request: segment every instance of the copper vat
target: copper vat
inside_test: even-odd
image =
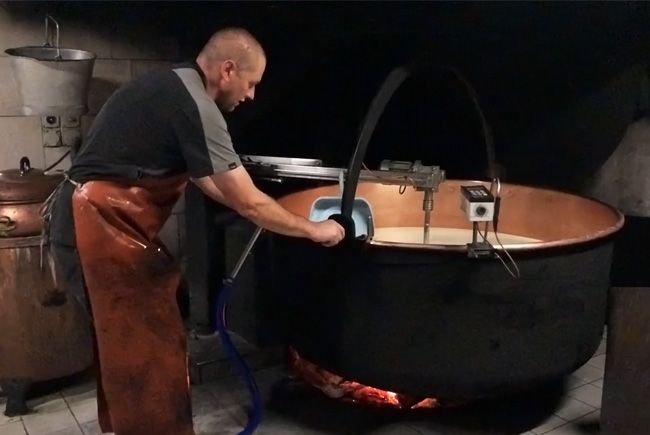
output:
[[[42,171],[29,168],[29,161],[24,158],[21,162],[21,170],[0,171],[0,332],[0,384],[8,399],[5,414],[10,416],[26,413],[25,398],[31,383],[63,377],[83,370],[91,365],[93,357],[89,318],[82,307],[61,285],[64,281],[56,278],[54,266],[47,255],[41,258],[41,220],[38,212],[42,203],[63,177],[44,175]]]
[[[283,304],[289,344],[308,360],[337,375],[370,386],[398,393],[455,402],[508,394],[535,387],[568,374],[590,359],[600,342],[605,322],[613,239],[624,223],[622,214],[601,202],[561,192],[517,185],[503,185],[499,233],[525,237],[530,240],[503,243],[522,273],[518,280],[508,274],[498,259],[469,259],[465,244],[471,241],[470,234],[463,242],[430,244],[381,240],[377,237],[330,249],[302,240],[273,235],[270,275],[262,285],[273,289]],[[372,207],[375,228],[423,226],[422,193],[409,189],[401,196],[396,187],[361,183],[356,195],[365,198]],[[431,226],[435,228],[472,229],[459,207],[460,187],[473,182],[450,180],[441,184],[435,200]],[[338,186],[309,189],[281,197],[278,202],[291,211],[305,217],[318,197],[336,195]]]

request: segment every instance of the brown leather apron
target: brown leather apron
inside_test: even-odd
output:
[[[91,181],[78,186],[72,196],[76,239],[95,327],[99,373],[97,385],[99,423],[102,430],[120,435],[193,435],[191,403],[187,373],[186,340],[176,296],[181,272],[157,236],[189,179],[184,175],[162,179],[147,179],[127,184],[105,181]]]

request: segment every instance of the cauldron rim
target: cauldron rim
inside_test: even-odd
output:
[[[577,200],[585,204],[591,203],[596,204],[605,211],[611,213],[613,223],[600,229],[575,236],[536,242],[512,243],[503,243],[509,251],[536,251],[578,245],[605,239],[613,236],[622,229],[625,221],[624,215],[616,208],[598,199],[558,189],[540,186],[533,186],[515,183],[502,183],[502,189],[528,190],[543,194],[550,194],[563,196]],[[370,237],[365,240],[366,245],[385,248],[413,249],[417,250],[455,253],[467,253],[467,244],[428,244],[400,242],[377,240]],[[440,186],[439,190],[434,195],[434,199],[447,186],[452,186],[464,184],[480,184],[489,185],[491,181],[486,181],[471,179],[446,179]],[[306,189],[283,196],[280,200],[289,200],[296,195],[306,192],[323,189],[316,187]],[[363,197],[363,186],[373,186],[373,183],[365,182],[359,184],[358,196]],[[465,229],[461,226],[451,225],[434,225],[438,228]],[[502,224],[500,233],[509,233],[504,231]],[[324,188],[334,188],[337,186],[333,185]],[[495,246],[497,250],[501,250],[501,246]],[[526,237],[526,233],[520,233]]]

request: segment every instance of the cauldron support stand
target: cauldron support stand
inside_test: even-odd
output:
[[[11,417],[28,414],[29,410],[26,403],[26,397],[32,382],[30,379],[24,378],[15,378],[11,379],[0,379],[0,385],[4,393],[8,397],[4,414],[8,417]]]

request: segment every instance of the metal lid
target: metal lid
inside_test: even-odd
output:
[[[41,202],[45,200],[58,184],[63,180],[63,176],[59,174],[55,175],[47,175],[41,170],[31,168],[30,161],[26,156],[20,159],[19,169],[0,170],[0,203],[4,204],[27,203]]]

